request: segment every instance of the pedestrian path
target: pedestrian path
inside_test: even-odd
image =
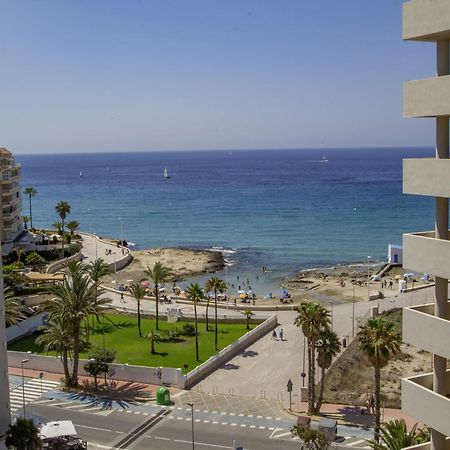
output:
[[[61,383],[53,381],[42,380],[38,378],[35,378],[28,381],[23,385],[16,385],[10,389],[10,402],[11,412],[15,412],[23,407],[23,403],[27,404],[35,401],[50,391],[58,387]]]

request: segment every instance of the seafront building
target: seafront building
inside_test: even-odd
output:
[[[403,266],[409,269],[435,276],[435,298],[433,303],[405,309],[403,316],[403,338],[405,342],[432,353],[432,372],[402,379],[402,408],[407,414],[428,425],[431,431],[431,443],[414,447],[414,449],[450,450],[450,372],[447,367],[450,356],[450,322],[448,294],[448,282],[450,275],[449,206],[450,190],[449,127],[450,105],[450,60],[449,56],[450,26],[450,0],[411,0],[403,4],[403,38],[407,40],[425,41],[435,45],[437,73],[436,77],[406,82],[404,88],[404,116],[409,117],[434,118],[436,128],[436,157],[428,159],[404,159],[403,193],[435,197],[435,231],[404,234]]]
[[[21,168],[20,164],[16,163],[14,158],[11,152],[5,148],[0,148],[0,197],[2,213],[0,224],[0,229],[2,249],[3,254],[6,254],[13,250],[14,242],[18,236],[22,233],[23,229],[22,212],[22,200],[20,182]]]

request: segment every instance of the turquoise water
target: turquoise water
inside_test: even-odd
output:
[[[59,200],[68,201],[73,208],[69,218],[79,220],[83,229],[105,236],[120,237],[122,227],[124,239],[135,244],[135,248],[158,246],[175,246],[204,248],[219,247],[227,251],[231,274],[258,270],[265,265],[274,271],[266,278],[271,279],[300,269],[365,261],[368,254],[374,259],[385,259],[388,243],[399,243],[404,232],[433,228],[433,202],[430,198],[402,195],[402,158],[432,156],[432,149],[412,150],[395,148],[360,149],[191,152],[119,153],[36,155],[21,155],[16,158],[23,166],[23,186],[32,185],[40,192],[33,200],[35,226],[46,227],[59,220],[53,208]],[[166,166],[171,179],[164,179],[163,172]],[[319,162],[324,153],[328,163]],[[28,203],[24,199],[24,215]]]

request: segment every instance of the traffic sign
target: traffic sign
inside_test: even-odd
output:
[[[292,392],[293,384],[291,380],[289,378],[287,385],[287,392]]]

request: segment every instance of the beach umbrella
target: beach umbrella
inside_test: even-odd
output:
[[[406,277],[412,277],[416,275],[413,273],[404,273],[403,276]]]
[[[145,287],[151,286],[150,285],[150,281],[146,280],[144,281],[142,281],[141,284],[142,285]]]
[[[402,278],[400,275],[396,275],[394,278],[396,279],[394,280],[398,280]]]
[[[246,291],[244,290],[240,290],[239,289],[238,294],[246,294]]]

